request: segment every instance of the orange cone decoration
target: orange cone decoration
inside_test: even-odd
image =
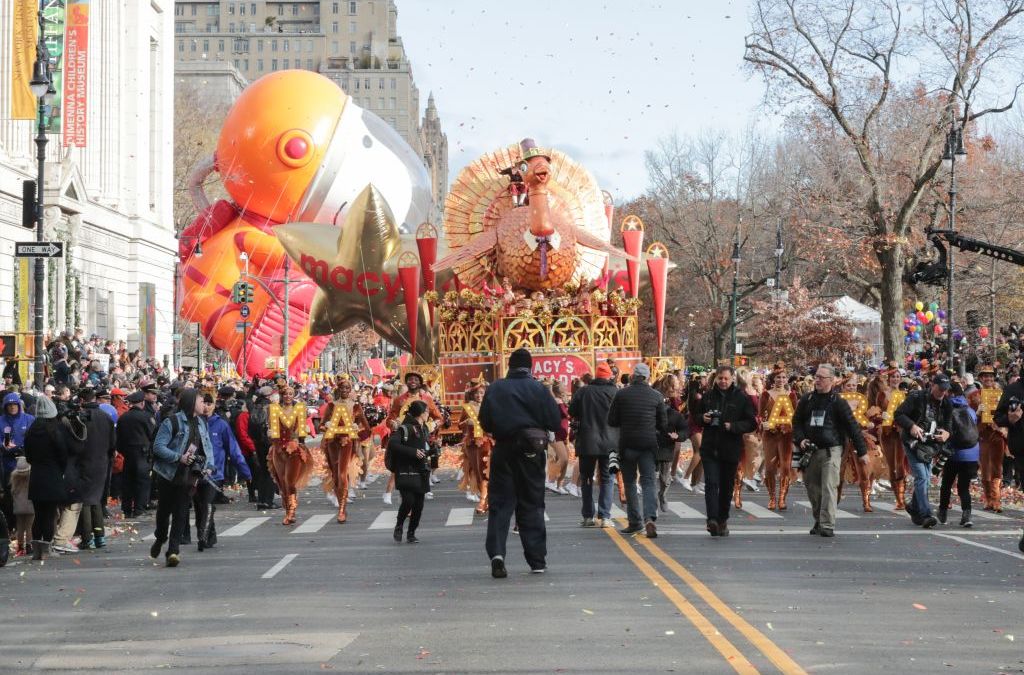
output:
[[[644,234],[643,224],[640,218],[634,215],[629,215],[622,221],[621,232],[623,240],[623,248],[629,254],[640,259],[642,250]],[[640,272],[639,261],[626,260],[629,279],[629,292],[632,297],[638,297]]]
[[[663,354],[663,339],[668,267],[669,260],[667,248],[659,242],[655,242],[647,249],[647,265],[653,297],[659,357]]]

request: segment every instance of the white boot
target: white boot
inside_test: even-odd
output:
[[[383,494],[383,502],[388,505],[392,505],[392,493],[390,492],[386,492],[384,493]]]

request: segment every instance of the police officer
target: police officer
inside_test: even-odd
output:
[[[125,519],[139,516],[148,506],[151,488],[150,473],[152,466],[152,440],[155,435],[157,424],[156,417],[144,408],[146,395],[141,391],[135,391],[128,395],[126,401],[129,405],[129,410],[122,415],[117,423],[116,438],[117,449],[124,457],[121,506]]]
[[[533,573],[543,573],[546,569],[546,533],[544,519],[544,485],[546,470],[546,439],[558,429],[561,419],[558,405],[545,387],[532,376],[532,356],[527,349],[518,349],[509,356],[507,377],[497,381],[488,388],[481,405],[479,420],[483,430],[496,438],[490,459],[489,484],[489,516],[487,529],[486,550],[491,562],[491,573],[494,578],[507,578],[505,563],[506,545],[511,517],[515,513],[525,557]]]
[[[863,435],[848,403],[832,390],[837,376],[834,367],[828,364],[820,364],[814,376],[814,391],[804,395],[799,401],[793,419],[793,442],[803,452],[811,452],[809,463],[804,470],[804,479],[815,522],[809,534],[834,538],[834,533],[841,462],[845,438],[851,439],[859,459],[864,464],[868,463],[867,448]]]

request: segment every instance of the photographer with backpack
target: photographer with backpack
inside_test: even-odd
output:
[[[895,422],[901,428],[905,454],[909,463],[914,481],[912,501],[906,507],[914,524],[928,528],[934,527],[938,522],[933,514],[928,495],[931,473],[931,461],[949,439],[952,414],[952,406],[947,396],[951,387],[950,378],[942,372],[933,376],[929,387],[911,392],[895,412]]]
[[[970,491],[971,481],[976,477],[979,465],[980,452],[977,414],[968,404],[963,387],[955,381],[951,385],[949,402],[952,406],[949,446],[955,452],[942,468],[938,514],[939,523],[946,524],[953,483],[956,482],[962,510],[960,525],[966,528],[974,527],[971,517],[972,505]]]

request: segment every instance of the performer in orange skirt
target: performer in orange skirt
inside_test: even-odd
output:
[[[899,388],[901,376],[895,362],[890,362],[887,369],[883,370],[875,380],[873,386],[869,388],[869,403],[872,408],[877,409],[873,420],[877,426],[880,445],[888,471],[890,486],[894,493],[896,510],[905,510],[905,480],[910,470],[901,438],[900,429],[894,422],[895,412],[905,399],[906,393]]]
[[[360,404],[354,400],[352,382],[344,375],[339,377],[334,394],[334,400],[326,406],[321,428],[323,432],[322,448],[325,456],[328,472],[323,484],[325,491],[332,492],[338,501],[337,523],[347,522],[347,499],[350,482],[351,462],[359,442],[370,437],[371,429]]]
[[[762,394],[760,404],[764,425],[763,436],[764,458],[764,481],[769,493],[769,509],[787,510],[786,501],[791,480],[793,447],[792,436],[792,419],[797,401],[795,393],[790,389],[784,364],[776,363],[769,380],[771,387]]]
[[[486,514],[488,509],[487,493],[488,487],[487,468],[492,441],[481,427],[478,419],[480,403],[483,399],[485,383],[482,378],[471,382],[471,387],[466,391],[460,424],[463,434],[463,478],[459,485],[459,489],[465,491],[470,499],[479,503],[475,510],[478,515]]]
[[[313,463],[309,452],[304,443],[307,433],[306,407],[304,403],[295,401],[295,390],[288,385],[282,390],[280,403],[270,404],[268,411],[269,436],[271,444],[268,460],[271,475],[278,487],[285,510],[283,525],[293,524],[298,503],[297,490],[306,485],[313,469]]]
[[[1008,456],[1007,429],[997,425],[994,420],[994,415],[1003,391],[996,382],[995,368],[987,365],[980,368],[978,375],[981,387],[974,400],[977,401],[977,410],[979,414],[980,471],[983,489],[984,511],[1002,512],[1001,493],[1004,457]]]
[[[872,433],[873,425],[868,417],[869,408],[867,396],[859,390],[860,380],[857,374],[851,373],[843,383],[840,395],[849,404],[855,420],[862,429],[865,442],[868,448],[866,464],[859,460],[852,442],[848,438],[844,449],[840,472],[840,480],[838,488],[838,498],[841,499],[844,482],[856,483],[860,489],[864,512],[873,512],[870,500],[870,495],[873,481],[884,473],[885,468],[882,453],[878,446],[878,441]]]

